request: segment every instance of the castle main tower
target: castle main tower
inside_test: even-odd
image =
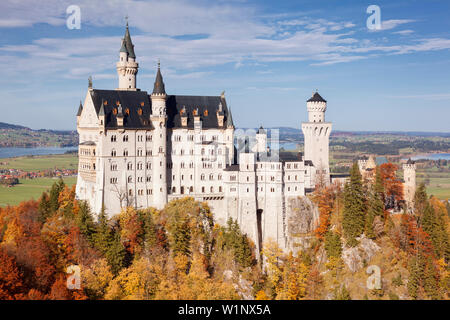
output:
[[[128,25],[127,21],[125,36],[122,40],[122,44],[119,55],[119,62],[117,62],[116,66],[119,79],[119,86],[116,90],[121,90],[136,91],[136,77],[138,70],[139,65],[136,61],[136,56],[134,50],[134,46],[132,43]]]
[[[304,156],[305,160],[311,160],[316,169],[315,174],[315,179],[322,178],[327,185],[330,181],[329,158],[329,138],[331,131],[333,125],[329,122],[325,122],[325,113],[327,106],[327,101],[322,98],[318,92],[315,92],[309,100],[307,100],[308,122],[302,122],[302,129],[304,136],[304,140],[305,152]]]
[[[404,197],[408,208],[411,209],[414,207],[414,199],[416,188],[416,167],[415,162],[410,159],[404,164],[403,163],[404,179]]]
[[[167,158],[167,124],[166,101],[166,96],[165,87],[160,70],[160,64],[158,61],[158,67],[153,91],[151,95],[152,107],[152,113],[150,119],[154,128],[153,139],[153,148],[152,152],[154,159],[153,164],[153,181],[154,205],[157,209],[161,209],[167,204],[167,170],[166,166]]]

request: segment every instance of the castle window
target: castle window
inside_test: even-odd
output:
[[[192,193],[193,193],[193,189],[192,185],[189,189],[189,192]]]
[[[249,192],[249,188],[247,188],[246,190],[247,194]]]
[[[111,152],[111,156],[114,157],[116,156],[116,150],[113,149]]]
[[[127,165],[127,170],[132,170],[133,168],[133,166],[131,162],[130,161]]]
[[[123,142],[128,142],[128,135],[124,135],[123,138]]]
[[[127,182],[130,183],[132,183],[132,176],[128,176]]]
[[[205,180],[205,175],[203,174],[201,174],[201,179],[202,181]]]
[[[213,180],[214,178],[213,174],[210,174],[209,176],[209,180]]]
[[[147,195],[151,195],[152,193],[152,189],[147,189]]]
[[[208,116],[208,110],[205,110],[204,112],[204,116]]]
[[[116,142],[116,135],[112,135],[111,138],[111,142]]]
[[[213,193],[214,191],[213,187],[211,185],[210,190],[210,192]]]
[[[136,155],[141,156],[143,155],[143,150],[142,149],[138,149],[138,153],[137,151],[138,154]]]
[[[142,163],[138,163],[137,168],[138,170],[142,170],[143,168],[143,164]]]
[[[247,177],[247,182],[249,182],[249,177],[247,175],[246,179]]]
[[[172,193],[176,193],[176,187],[173,187],[172,189]]]
[[[117,164],[113,163],[112,163],[110,167],[111,171],[117,171]]]
[[[163,153],[163,147],[159,147],[159,153]]]
[[[125,110],[125,114],[128,115],[129,115],[130,111],[129,108],[126,108]],[[131,89],[131,86],[130,87]]]
[[[201,191],[202,189],[202,193],[205,193],[205,187],[202,187]]]
[[[222,175],[220,173],[218,176],[218,180],[222,180]]]
[[[146,169],[151,169],[152,168],[151,163],[152,162],[147,162],[146,167]]]
[[[219,192],[222,192],[222,186],[219,186]]]
[[[141,107],[140,109],[139,107],[138,111],[138,115],[142,115],[143,112]]]
[[[146,150],[146,156],[151,156],[152,154],[152,150]]]
[[[152,141],[152,135],[147,135],[146,137],[146,141]]]
[[[146,178],[146,182],[151,182],[151,176],[147,176]]]
[[[132,196],[132,189],[129,189],[129,193],[128,191],[129,196]]]
[[[185,168],[185,163],[183,162],[181,162],[180,166],[181,168]]]
[[[117,108],[113,108],[112,113],[115,115],[117,115]]]

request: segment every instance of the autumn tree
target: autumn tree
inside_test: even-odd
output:
[[[11,256],[4,250],[0,246],[0,300],[11,300],[20,299],[22,295],[24,289],[22,281],[22,275],[17,265],[15,258]]]
[[[330,225],[331,216],[335,197],[334,186],[333,185],[329,186],[323,186],[322,188],[316,189],[314,193],[313,198],[314,203],[318,206],[319,212],[319,223],[315,231],[316,236],[321,240],[323,240],[325,235],[329,229]]]
[[[385,198],[384,199],[385,204],[388,203],[388,207],[392,208],[398,205],[401,200],[403,200],[403,185],[401,181],[397,176],[398,166],[394,164],[390,163],[385,163],[380,166],[380,174],[383,185]]]

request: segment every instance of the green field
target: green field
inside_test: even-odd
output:
[[[78,163],[78,158],[76,154],[63,154],[61,155],[32,156],[28,156],[13,158],[6,158],[0,159],[0,163],[7,163],[5,164],[0,164],[0,169],[6,169],[10,168],[19,169],[27,171],[33,171],[53,169],[57,168],[60,169],[77,169]]]
[[[10,205],[18,205],[21,201],[33,199],[37,200],[41,195],[45,191],[49,189],[54,182],[58,181],[58,178],[37,178],[35,179],[21,179],[19,184],[12,187],[8,187],[0,186],[0,207]],[[66,177],[62,179],[69,186],[73,186],[76,182],[76,177]]]

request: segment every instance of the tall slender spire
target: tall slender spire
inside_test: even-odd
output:
[[[82,110],[83,108],[81,100],[80,101],[79,108],[78,109],[77,116],[81,116]]]
[[[228,112],[226,124],[227,124],[227,127],[232,127],[234,126],[232,118],[231,106],[229,109],[228,107]]]
[[[163,80],[160,70],[160,62],[158,59],[158,67],[155,81],[154,85],[153,94],[166,94],[165,90],[165,86]]]
[[[125,35],[124,40],[127,52],[128,52],[129,57],[135,59],[136,57],[134,50],[134,46],[132,43],[132,42],[129,30],[128,22],[127,20]]]

